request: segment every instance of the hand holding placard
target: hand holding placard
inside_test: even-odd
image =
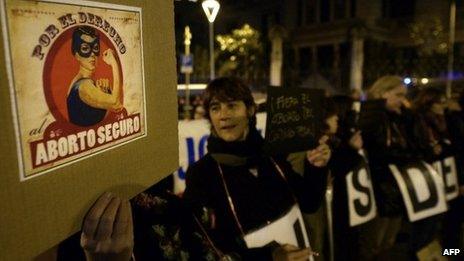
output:
[[[318,167],[325,167],[330,159],[332,153],[330,148],[326,143],[329,138],[326,134],[319,139],[319,146],[312,150],[307,151],[306,153],[306,157],[307,159],[313,166]]]
[[[81,237],[81,246],[83,247],[87,260],[116,260],[125,261],[130,260],[134,243],[133,236],[133,229],[131,208],[129,201],[124,201],[110,193],[107,192],[100,197],[88,212],[84,220]]]

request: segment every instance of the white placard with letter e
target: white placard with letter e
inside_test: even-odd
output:
[[[455,158],[451,156],[435,162],[433,164],[434,167],[441,176],[444,182],[446,199],[449,201],[459,196],[459,188],[457,170]]]

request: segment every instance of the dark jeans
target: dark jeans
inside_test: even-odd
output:
[[[442,244],[443,248],[463,249],[463,232],[462,228],[464,221],[464,216],[462,212],[464,209],[464,197],[460,196],[452,201],[450,201],[449,208],[448,212],[445,214],[443,222],[442,239]]]
[[[431,217],[420,220],[412,223],[410,229],[411,227],[410,234],[410,249],[415,253],[430,243],[435,239],[436,239],[439,234],[441,221],[442,221],[443,217],[442,215],[436,215]]]
[[[397,235],[401,228],[402,219],[401,215],[397,217],[377,217],[364,225],[359,229],[359,243],[360,249],[359,254],[360,260],[377,260],[382,253],[390,249],[394,245]]]

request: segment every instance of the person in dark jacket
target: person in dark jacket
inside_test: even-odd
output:
[[[318,188],[321,192],[315,193],[319,197],[313,197],[312,199],[315,210],[308,213],[303,213],[304,222],[307,230],[311,236],[310,239],[311,246],[318,251],[320,260],[325,260],[327,255],[329,255],[329,248],[326,247],[326,244],[330,238],[330,233],[328,224],[327,205],[326,194],[331,192],[332,186],[330,172],[327,176],[323,176],[318,173],[312,173],[313,176],[322,178],[318,181],[318,185],[313,184],[312,189]],[[338,125],[338,117],[335,104],[331,98],[325,98],[322,108],[323,112],[323,122],[321,130],[322,134],[320,141],[328,144],[332,151],[338,142],[338,138],[334,135],[337,131]],[[287,159],[292,166],[293,170],[303,176],[305,171],[304,164],[306,161],[306,151],[301,152],[295,152],[288,155]]]
[[[363,229],[367,230],[360,239],[360,243],[363,247],[360,253],[361,260],[371,260],[383,256],[394,244],[398,233],[401,227],[402,218],[405,212],[401,194],[394,178],[388,167],[389,164],[399,164],[421,159],[421,155],[407,131],[413,127],[410,114],[402,107],[406,100],[406,88],[401,78],[397,76],[385,76],[378,79],[369,89],[367,93],[368,101],[363,104],[360,117],[360,125],[364,146],[367,151],[379,216],[367,224]]]
[[[434,87],[421,90],[413,101],[413,109],[415,113],[417,125],[415,129],[415,135],[416,142],[424,153],[424,158],[427,162],[432,163],[442,158],[447,155],[454,154],[454,150],[451,141],[451,139],[447,125],[445,114],[446,106],[447,103],[444,91],[438,88],[432,88]]]
[[[464,104],[464,92],[462,92],[458,100],[448,99],[445,113],[446,121],[449,137],[454,148],[458,164],[464,167],[464,110],[463,112]],[[464,171],[461,171],[459,176],[460,192],[461,195],[464,195]]]
[[[359,252],[358,237],[358,227],[350,227],[348,208],[348,194],[346,180],[347,175],[351,172],[365,166],[366,162],[365,158],[361,152],[363,145],[361,134],[358,125],[359,112],[355,110],[355,102],[350,97],[344,96],[336,96],[332,98],[334,102],[339,120],[338,128],[335,135],[332,139],[337,139],[339,142],[332,142],[332,156],[329,162],[329,167],[333,180],[333,223],[335,256],[335,260],[359,260],[358,250]]]
[[[461,167],[458,177],[460,194],[458,198],[452,202],[448,213],[446,223],[444,223],[442,241],[443,248],[458,248],[462,249],[464,245],[464,228],[463,230],[464,216],[461,212],[464,207],[464,143],[464,92],[461,92],[458,102],[452,100],[448,100],[446,115],[448,129],[451,141],[455,150],[456,160],[457,164]]]
[[[446,115],[446,109],[448,104],[445,93],[442,89],[433,87],[421,90],[414,101],[413,105],[418,121],[418,126],[415,137],[421,141],[417,143],[422,145],[426,156],[426,161],[432,164],[451,158],[455,160],[455,168],[457,172],[458,180],[462,173],[462,160],[460,153],[463,134],[458,132],[461,128],[462,121],[457,117],[450,121],[451,115]],[[443,215],[442,245],[446,248],[459,248],[459,243],[462,231],[459,228],[463,220],[461,213],[463,206],[463,198],[459,195],[448,202],[448,212]],[[438,234],[440,220],[434,219],[425,220],[428,224],[425,230],[422,226],[417,233],[421,235],[420,239],[426,242],[417,242],[420,243],[427,243],[433,239]],[[449,128],[449,124],[454,127],[453,131]],[[459,184],[455,189],[459,191]],[[445,184],[448,179],[444,177]],[[456,112],[448,112],[448,114],[452,114]],[[428,235],[425,231],[429,231]]]
[[[208,140],[208,154],[189,167],[186,177],[187,184],[184,196],[196,215],[210,217],[211,223],[205,225],[207,232],[215,246],[223,252],[223,258],[250,260],[306,260],[311,253],[309,248],[285,244],[278,239],[265,245],[254,245],[249,236],[257,231],[266,231],[271,223],[286,216],[295,206],[299,206],[302,212],[313,212],[317,207],[312,199],[320,196],[316,187],[321,179],[326,178],[326,165],[330,156],[330,150],[326,144],[322,144],[315,149],[307,152],[303,177],[294,172],[285,158],[268,156],[263,151],[263,139],[255,128],[255,114],[256,108],[249,88],[240,80],[232,78],[218,78],[209,84],[205,92],[204,104],[207,116],[211,123],[211,135]],[[284,231],[285,235],[294,231]]]
[[[445,93],[441,89],[431,87],[419,91],[412,103],[412,108],[415,118],[414,136],[415,143],[421,151],[423,156],[424,161],[432,165],[439,161],[441,161],[450,156],[454,157],[454,149],[450,140],[447,128],[445,115],[446,101]],[[410,225],[410,244],[413,251],[417,252],[428,245],[438,237],[441,223],[443,215],[437,215],[414,222]]]
[[[326,178],[326,165],[330,157],[330,150],[326,144],[322,144],[307,153],[304,176],[295,173],[285,158],[266,156],[262,150],[264,140],[256,129],[255,105],[250,91],[246,85],[238,79],[228,78],[219,78],[209,84],[205,93],[205,109],[212,126],[212,131],[208,143],[208,154],[191,166],[187,172],[187,185],[184,195],[185,205],[177,202],[176,198],[169,201],[175,210],[178,205],[180,215],[192,221],[180,223],[190,224],[194,221],[195,229],[184,229],[183,238],[192,238],[184,231],[192,231],[200,234],[208,246],[204,251],[193,251],[197,258],[211,260],[306,260],[313,253],[307,245],[308,240],[306,236],[300,210],[304,212],[314,211],[317,207],[312,198],[318,198],[320,179]],[[81,244],[88,260],[130,260],[133,250],[137,252],[140,247],[134,247],[134,227],[132,223],[132,213],[128,202],[122,200],[112,194],[107,193],[100,197],[85,217],[81,237]],[[292,221],[292,225],[280,233],[274,233],[275,239],[264,245],[259,240],[259,232],[267,232],[268,228],[282,220]],[[183,249],[196,249],[194,240],[186,242],[179,247],[175,241],[170,240],[182,261]],[[150,219],[157,236],[164,238],[159,221]],[[142,202],[148,202],[149,208],[153,204],[163,206],[159,201],[152,197],[143,196]],[[177,224],[169,224],[163,228],[165,232],[177,230]],[[287,244],[290,240],[286,237],[280,239],[280,235],[291,235],[296,244]],[[166,250],[160,244],[161,250],[157,252],[166,254]],[[159,243],[166,242],[162,238],[158,238]],[[186,207],[179,208],[179,204]]]

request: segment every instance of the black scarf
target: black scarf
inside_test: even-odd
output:
[[[262,156],[262,149],[264,140],[260,134],[255,127],[250,126],[249,132],[245,140],[232,142],[227,142],[222,139],[214,134],[211,134],[208,139],[208,143],[207,147],[208,151],[215,160],[220,163],[225,165],[234,166],[241,166],[246,165],[250,167],[255,167],[257,162]]]

